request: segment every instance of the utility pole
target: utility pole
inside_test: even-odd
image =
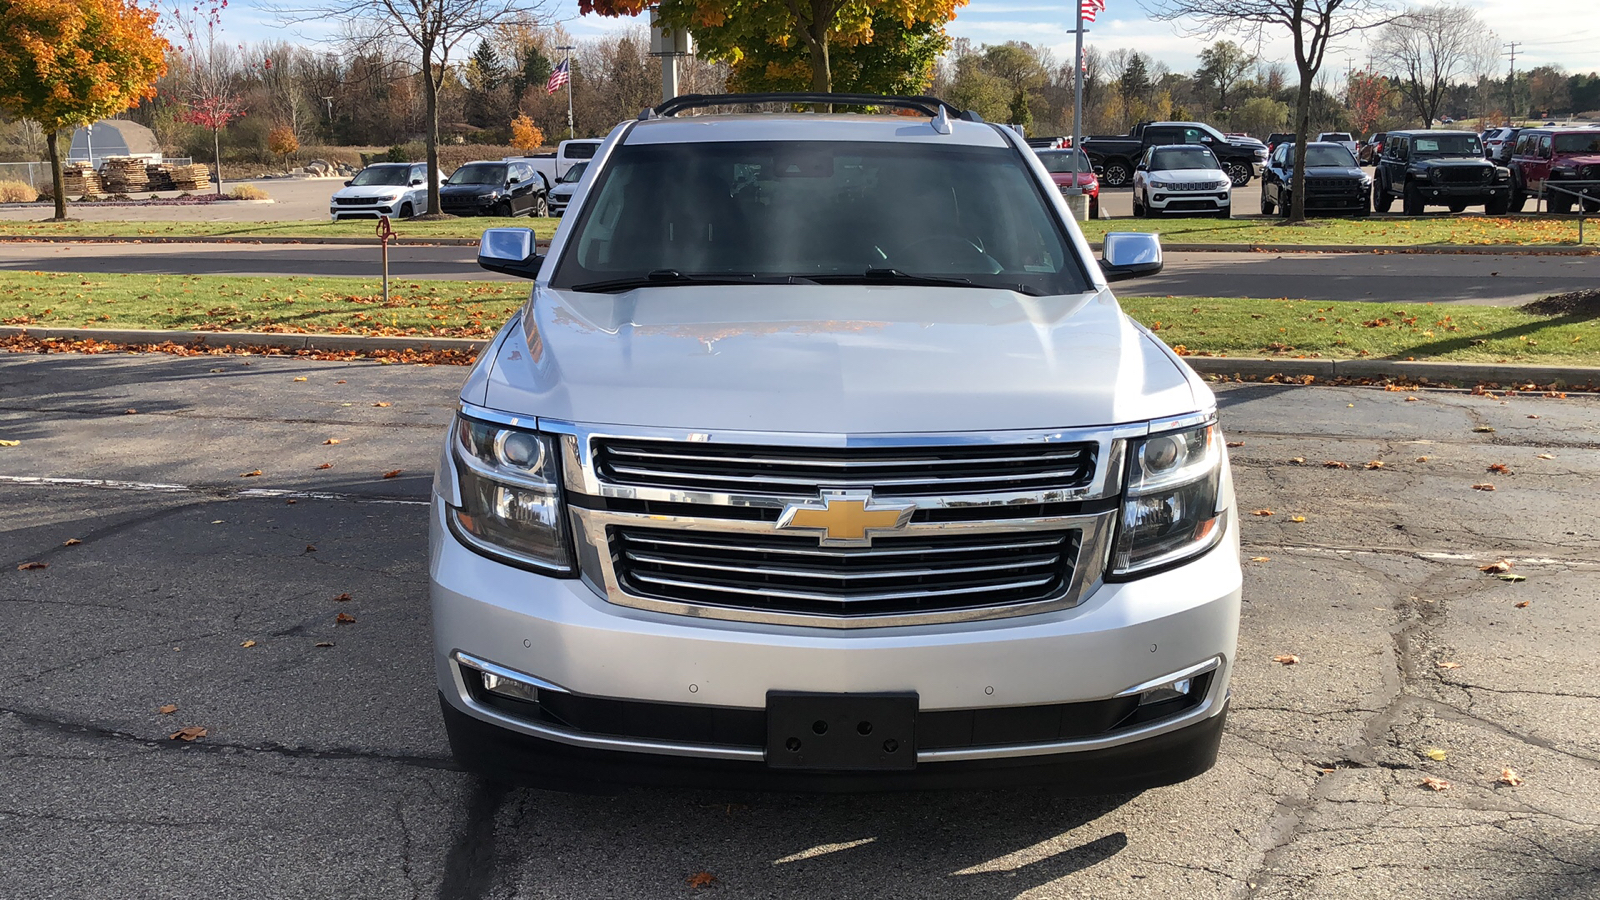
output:
[[[1509,48],[1510,70],[1508,81],[1508,105],[1506,123],[1507,127],[1511,125],[1515,109],[1516,92],[1515,87],[1515,60],[1517,48],[1521,42],[1512,41],[1504,45]]]
[[[1078,215],[1081,207],[1083,219],[1087,219],[1088,205],[1079,182],[1080,175],[1079,168],[1081,160],[1085,158],[1082,146],[1083,133],[1082,122],[1084,81],[1084,36],[1086,32],[1084,27],[1083,4],[1086,0],[1079,0],[1074,4],[1077,8],[1075,35],[1076,50],[1073,64],[1075,71],[1075,91],[1073,132],[1071,149],[1073,164],[1073,180],[1071,188],[1065,192],[1074,215]]]
[[[571,67],[571,50],[575,49],[575,45],[562,45],[555,48],[566,53],[566,58],[568,105],[569,140],[575,138],[573,107],[573,75]]]

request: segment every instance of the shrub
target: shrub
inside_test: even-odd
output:
[[[542,132],[533,122],[529,116],[522,114],[510,122],[512,146],[524,153],[530,153],[543,145],[544,139]]]
[[[402,145],[393,145],[388,151],[386,157],[387,162],[402,163],[411,161],[410,157],[410,153],[406,146]]]
[[[267,192],[257,186],[246,184],[239,184],[232,189],[228,196],[233,200],[265,200],[270,198]]]
[[[0,181],[0,202],[7,203],[30,203],[38,199],[39,194],[32,186],[27,183],[19,181]]]
[[[300,146],[297,138],[292,128],[286,125],[275,127],[269,134],[267,143],[269,152],[284,158],[285,162],[294,154],[298,152]]]

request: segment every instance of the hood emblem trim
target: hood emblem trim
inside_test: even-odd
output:
[[[822,546],[870,546],[874,535],[903,529],[909,522],[916,507],[910,503],[876,502],[869,491],[822,490],[820,499],[791,503],[784,508],[777,524],[779,530],[803,531],[816,534]]]

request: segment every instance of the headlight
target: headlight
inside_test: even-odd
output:
[[[1556,174],[1567,175],[1575,175],[1577,170],[1573,167],[1567,166],[1557,166],[1552,169],[1552,172]]]
[[[1199,554],[1213,547],[1223,534],[1225,511],[1217,508],[1223,449],[1215,423],[1196,428],[1153,435],[1131,445],[1128,480],[1112,562],[1113,574],[1127,575],[1177,562]]]
[[[1228,188],[1231,184],[1231,182],[1227,180],[1223,180],[1215,183],[1213,187],[1219,190]]]
[[[1412,172],[1418,179],[1427,180],[1431,178],[1431,170],[1427,169],[1419,169]]]
[[[1510,179],[1510,170],[1506,167],[1495,167],[1495,177],[1497,181],[1502,181]]]
[[[448,511],[457,536],[470,546],[511,563],[534,567],[555,574],[572,575],[573,568],[562,503],[556,437],[459,417],[454,425],[451,448],[458,475],[462,507]]]

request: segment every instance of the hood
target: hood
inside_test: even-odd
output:
[[[613,296],[541,289],[498,345],[486,378],[472,378],[462,399],[507,412],[595,424],[753,431],[872,434],[1054,428],[1119,423],[1188,413],[1212,403],[1209,392],[1171,352],[1124,316],[1109,292],[1042,298],[989,289],[848,286],[830,287],[688,286],[649,288]]]
[[[1337,177],[1360,178],[1365,177],[1365,173],[1360,167],[1334,166],[1307,166],[1305,172],[1308,177]],[[1284,170],[1292,172],[1292,165],[1284,167]]]
[[[1486,159],[1478,157],[1442,157],[1440,158],[1415,158],[1411,160],[1411,165],[1441,167],[1470,167],[1475,168],[1494,167],[1492,163]]]
[[[394,198],[410,189],[406,186],[373,186],[347,186],[334,193],[334,198],[349,199],[366,199],[377,200]]]
[[[1178,170],[1164,170],[1147,172],[1150,180],[1174,181],[1181,182],[1204,181],[1225,181],[1229,179],[1226,173],[1218,169],[1180,169]]]
[[[549,190],[552,196],[571,196],[576,192],[578,185],[575,181],[571,183],[559,183]]]
[[[440,188],[441,195],[468,196],[477,196],[504,189],[502,185],[482,184],[463,184],[459,185],[443,184]]]

